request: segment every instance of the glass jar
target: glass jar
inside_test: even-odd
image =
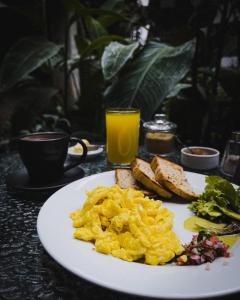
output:
[[[176,123],[171,122],[166,119],[166,115],[156,118],[155,116],[155,121],[145,122],[143,125],[145,133],[145,149],[148,153],[153,154],[167,155],[174,151],[175,149],[175,135],[177,127]]]
[[[227,143],[223,157],[221,163],[221,170],[223,174],[231,177],[239,177],[240,174],[235,173],[239,173],[240,153],[240,131],[234,131],[236,132],[232,132],[232,136],[230,140]]]

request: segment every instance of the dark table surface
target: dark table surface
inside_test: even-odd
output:
[[[43,193],[42,198],[35,199],[26,195],[20,195],[12,191],[9,191],[6,185],[6,175],[22,168],[21,162],[17,153],[3,153],[0,158],[0,299],[20,299],[24,300],[33,299],[91,299],[122,300],[145,299],[145,298],[124,294],[103,288],[78,277],[66,270],[53,260],[44,249],[39,240],[36,227],[37,218],[40,208],[49,196]],[[109,170],[105,160],[105,153],[91,161],[83,163],[82,166],[85,172],[85,176]],[[239,299],[240,294],[217,298],[226,300],[235,299]],[[179,156],[176,154],[169,159],[179,162]],[[140,156],[144,158],[149,158],[142,150]],[[214,170],[207,174],[218,174],[218,170]]]

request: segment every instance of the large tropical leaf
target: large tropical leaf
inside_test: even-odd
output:
[[[121,22],[122,20],[121,14],[124,10],[126,7],[126,2],[123,0],[107,0],[101,5],[101,9],[116,12],[120,14],[118,15],[113,15],[105,14],[100,15],[98,19],[102,25],[106,28],[107,28],[115,23]],[[131,20],[127,21],[130,22],[130,21]]]
[[[176,85],[187,73],[190,67],[194,49],[194,45],[193,41],[190,41],[178,47],[173,47],[157,42],[151,42],[145,46],[145,47],[136,59],[131,63],[129,65],[123,76],[119,79],[114,81],[112,85],[105,91],[105,105],[109,107],[137,107],[141,109],[142,118],[146,120],[150,119],[165,97],[174,89]]]
[[[191,86],[191,84],[185,83],[180,83],[176,84],[176,85],[167,96],[166,98],[172,98],[177,96],[180,92],[181,91],[184,89],[190,88]]]
[[[101,63],[102,67],[103,73],[105,80],[108,80],[114,77],[126,63],[128,60],[132,58],[134,51],[138,48],[139,44],[135,42],[129,45],[124,45],[120,43],[116,42],[112,42],[106,47],[102,57]]]
[[[89,16],[87,17],[86,18],[86,22],[88,29],[88,30],[90,33],[91,38],[94,39],[99,38],[101,36],[109,34],[107,32],[107,31],[98,20],[90,16]]]
[[[25,78],[29,74],[58,53],[62,46],[53,43],[49,41],[43,39],[29,38],[25,38],[18,41],[8,52],[4,58],[0,70],[0,91],[4,91],[12,87]]]
[[[108,35],[104,36],[101,36],[98,38],[94,40],[81,51],[81,55],[80,58],[75,61],[71,66],[69,70],[69,74],[70,73],[76,68],[80,66],[83,61],[91,55],[93,51],[103,49],[104,47],[105,46],[111,42],[114,41],[118,40],[119,41],[124,41],[124,38],[120,36],[116,35]]]
[[[83,52],[82,51],[81,57],[84,58],[91,54],[93,51],[107,45],[108,44],[113,41],[123,41],[124,39],[124,38],[118,35],[107,35],[105,36],[101,36],[93,41],[92,42],[89,46],[87,46]]]
[[[123,14],[121,13],[123,9],[124,5],[124,0],[114,0],[112,4],[111,2],[113,1],[106,1],[109,3],[105,3],[99,8],[93,8],[86,6],[85,6],[77,0],[64,0],[64,4],[66,9],[74,13],[71,17],[69,21],[69,26],[70,26],[79,19],[79,17],[87,18],[90,17],[97,17],[98,25],[100,24],[105,29],[115,23],[120,22],[131,22],[131,19],[127,17]]]

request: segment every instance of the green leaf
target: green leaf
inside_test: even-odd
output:
[[[218,210],[220,209],[219,208],[215,201],[209,201],[209,202],[202,199],[198,199],[198,200],[192,202],[188,207],[190,210],[194,212],[197,216],[201,216],[206,217],[212,220],[213,220],[222,216],[222,212]]]
[[[70,68],[69,72],[70,73],[81,64],[83,60],[87,58],[93,51],[98,50],[100,49],[114,40],[124,41],[124,38],[120,37],[122,36],[114,35],[109,35],[105,36],[102,36],[96,39],[88,46],[82,51],[81,56],[77,62],[71,66],[71,70]]]
[[[101,24],[106,28],[108,28],[112,26],[112,25],[117,23],[121,23],[123,20],[123,18],[119,16],[105,15],[103,15],[98,18],[98,19]],[[130,23],[130,20],[125,20],[123,21],[127,23],[126,24],[128,23],[126,22]]]
[[[53,43],[49,41],[43,39],[31,38],[25,38],[20,40],[11,48],[3,59],[0,71],[0,87],[1,91],[6,91],[14,86],[22,80],[28,75],[47,61],[58,53],[62,46]]]
[[[65,0],[64,3],[66,9],[74,13],[70,18],[68,26],[70,26],[69,27],[81,17],[85,18],[90,17],[97,17],[97,19],[95,18],[103,28],[106,28],[117,22],[131,22],[131,19],[128,18],[121,14],[122,9],[124,6],[124,0],[122,1],[113,1],[117,3],[109,3],[105,6],[106,5],[102,5],[102,7],[97,9],[95,8],[89,8],[80,3],[79,1],[75,0]]]
[[[82,57],[82,59],[86,57],[91,54],[94,50],[98,49],[115,40],[120,41],[124,41],[124,38],[120,37],[122,36],[114,35],[105,35],[107,36],[102,36],[96,39],[88,46],[85,49],[82,53],[81,59]]]
[[[232,184],[228,181],[218,176],[207,176],[205,180],[207,185],[206,184],[205,190],[199,197],[197,201],[193,201],[189,206],[189,209],[193,211],[197,215],[207,217],[211,219],[218,218],[224,215],[237,220],[240,221],[240,215],[237,209],[239,206],[240,202],[238,190],[235,190]]]
[[[214,190],[220,191],[227,200],[234,211],[240,211],[240,198],[239,191],[235,189],[231,183],[227,180],[219,176],[207,176],[206,179],[206,183],[207,183],[206,187],[206,191],[216,191]]]
[[[91,35],[91,38],[95,39],[100,37],[101,36],[106,35],[108,34],[106,30],[99,21],[94,18],[89,16],[89,17],[86,18],[86,21],[88,29]]]
[[[89,39],[85,38],[80,35],[76,35],[75,38],[75,42],[78,49],[79,54],[81,55],[84,50],[91,44],[91,41]]]
[[[192,87],[191,86],[190,84],[180,83],[176,85],[170,93],[171,94],[168,94],[166,98],[172,98],[177,96],[181,90],[188,88]]]
[[[187,73],[190,67],[194,49],[194,45],[193,41],[190,41],[178,47],[173,47],[157,42],[151,42],[145,46],[138,56],[133,62],[129,64],[128,68],[125,73],[120,79],[115,81],[105,92],[105,104],[109,107],[136,107],[141,109],[141,117],[145,120],[150,119],[165,97],[174,89],[176,85]]]
[[[101,62],[103,73],[105,80],[109,80],[112,78],[119,72],[129,59],[131,59],[133,56],[134,51],[138,48],[139,44],[135,42],[129,45],[124,45],[117,42],[111,42],[105,49],[102,57]]]

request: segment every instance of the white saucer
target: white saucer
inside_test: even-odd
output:
[[[103,148],[101,145],[98,149],[94,150],[89,150],[87,154],[87,157],[90,158],[90,157],[92,158],[96,156],[97,156],[103,152]],[[68,148],[68,155],[73,158],[80,158],[82,155],[83,154],[74,152],[74,146]]]

